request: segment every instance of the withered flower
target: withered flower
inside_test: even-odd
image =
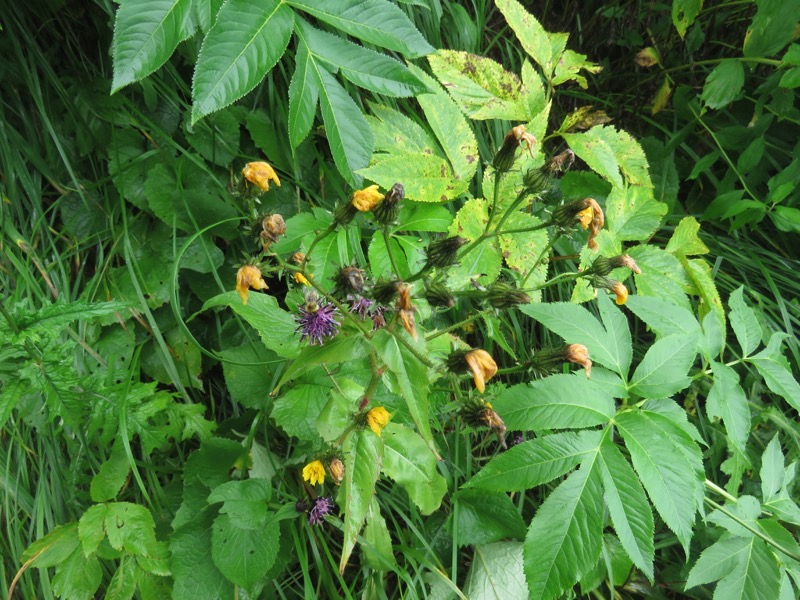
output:
[[[266,215],[262,220],[262,230],[260,234],[260,238],[265,252],[271,244],[277,242],[282,235],[286,233],[287,228],[283,217],[279,214],[275,213],[275,214]]]
[[[372,295],[379,304],[388,305],[394,298],[398,291],[398,286],[402,283],[398,280],[383,280],[378,282],[373,286]]]
[[[334,458],[329,461],[328,466],[328,471],[332,478],[335,484],[338,486],[344,478],[345,470],[344,464],[342,462],[339,458]]]
[[[609,259],[612,268],[626,267],[634,273],[641,274],[641,270],[633,258],[626,254],[618,256]]]
[[[487,402],[483,410],[480,415],[480,419],[492,432],[496,434],[500,441],[503,448],[506,448],[505,436],[507,429],[503,420],[493,409],[491,404]]]
[[[579,344],[570,344],[565,347],[564,352],[564,358],[568,361],[579,365],[583,367],[585,371],[587,379],[589,379],[591,374],[592,362],[589,357],[588,349],[585,345]]]
[[[341,269],[334,275],[333,280],[337,288],[347,294],[361,294],[364,287],[364,270],[354,266],[348,266]]]
[[[594,238],[598,235],[604,224],[604,213],[598,203],[592,198],[585,198],[585,199],[566,204],[556,209],[553,214],[553,219],[556,224],[565,229],[571,227],[576,221],[585,229],[589,229],[590,233],[587,245],[593,250],[597,249],[597,244]]]
[[[237,271],[237,279],[236,290],[240,296],[243,304],[247,304],[250,288],[257,290],[268,289],[268,287],[259,268],[253,265],[244,265]]]
[[[417,333],[414,316],[415,309],[412,304],[410,295],[411,287],[407,284],[403,283],[399,283],[396,287],[398,294],[398,298],[395,307],[398,312],[398,316],[407,332],[411,335],[414,340],[417,340]]]
[[[369,427],[376,435],[381,436],[382,431],[388,423],[391,417],[388,411],[384,407],[380,406],[371,409],[366,416],[366,422]]]
[[[499,172],[506,172],[512,167],[517,147],[525,145],[531,156],[533,156],[533,147],[537,140],[532,134],[526,132],[524,125],[519,125],[512,128],[505,137],[503,142],[493,159],[493,166]]]
[[[485,382],[492,378],[497,372],[497,364],[489,353],[481,349],[472,349],[464,355],[464,359],[472,372],[475,386],[478,391],[483,393],[485,389]]]
[[[627,300],[629,293],[625,285],[618,281],[599,276],[594,278],[594,287],[608,290],[615,294],[615,301],[617,305],[623,305]]]
[[[265,162],[260,161],[247,163],[242,171],[242,173],[246,180],[265,192],[270,190],[269,183],[272,180],[277,186],[281,186],[280,180],[271,165]]]

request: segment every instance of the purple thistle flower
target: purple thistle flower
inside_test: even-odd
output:
[[[324,520],[324,516],[330,513],[334,506],[333,499],[326,497],[318,497],[315,501],[313,508],[309,511],[308,521],[310,525],[321,525]]]
[[[341,323],[335,319],[339,316],[338,310],[333,304],[315,300],[308,300],[305,305],[299,307],[300,316],[295,318],[298,323],[297,331],[301,333],[301,340],[308,338],[311,345],[322,345],[325,338],[334,337],[338,332],[338,327]]]

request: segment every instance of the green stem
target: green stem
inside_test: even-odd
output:
[[[523,278],[521,282],[520,287],[524,287],[533,272],[542,260],[552,248],[560,236],[560,231],[559,233],[554,234],[531,267]]]
[[[336,224],[334,221],[326,230],[317,235],[310,245],[307,251],[303,260],[302,267],[302,271],[304,272],[309,258],[313,250],[317,243],[326,237],[336,229]]]
[[[779,67],[783,65],[782,61],[772,59],[760,58],[756,57],[752,58],[744,57],[737,57],[733,59],[729,58],[711,59],[700,61],[696,61],[689,64],[668,68],[661,71],[663,73],[667,73],[685,70],[688,70],[694,67],[717,64],[727,60],[738,60],[739,62],[763,64]]]
[[[428,367],[433,368],[435,365],[428,358],[423,355],[409,342],[400,334],[396,331],[392,329],[393,330],[389,330],[390,334],[400,343],[404,346],[419,360]]]
[[[447,333],[451,331],[459,328],[472,322],[482,316],[482,313],[476,313],[471,316],[444,329],[438,331],[426,337],[426,341],[429,341]]]

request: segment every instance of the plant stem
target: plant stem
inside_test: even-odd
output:
[[[464,326],[479,318],[483,314],[479,313],[476,313],[471,316],[444,329],[438,331],[426,337],[426,341],[429,341],[447,333],[453,330]]]
[[[521,282],[520,287],[524,287],[527,281],[541,261],[552,248],[562,233],[557,232],[549,241],[536,260],[523,278]],[[550,285],[549,283],[545,285]]]

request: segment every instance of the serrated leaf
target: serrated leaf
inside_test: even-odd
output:
[[[301,19],[297,19],[297,33],[316,60],[327,63],[335,73],[338,69],[338,73],[358,86],[386,96],[395,97],[407,97],[428,91],[426,86],[401,63],[385,55],[352,43],[342,38],[313,27]]]
[[[211,540],[211,552],[214,563],[221,572],[232,582],[247,589],[263,579],[276,559],[279,547],[280,529],[278,520],[271,520],[265,525],[256,529],[246,529],[236,526],[229,515],[221,514],[214,521]]]
[[[701,320],[709,313],[713,313],[718,321],[723,338],[725,337],[726,325],[725,313],[719,293],[715,285],[710,265],[703,259],[693,259],[679,258],[695,288],[695,293],[703,300],[700,304],[698,313]]]
[[[757,354],[752,356],[748,360],[756,366],[770,390],[784,398],[791,406],[800,412],[800,386],[789,368],[788,362],[781,353],[780,348],[781,341],[787,335],[783,333],[777,332],[772,335],[766,348]]]
[[[389,422],[382,432],[384,446],[382,472],[406,490],[410,498],[419,508],[423,515],[429,515],[439,507],[442,499],[447,490],[447,482],[437,471],[437,459],[423,439],[417,434],[404,426]]]
[[[507,265],[512,269],[523,275],[527,274],[548,244],[548,232],[544,229],[536,231],[521,231],[499,235],[500,248]],[[521,212],[515,212],[504,222],[503,230],[529,229],[541,224],[541,220],[534,216]],[[548,267],[546,260],[534,268],[532,273],[528,278],[526,286],[535,288],[545,283]],[[532,299],[535,303],[542,297],[539,291],[533,293]]]
[[[744,358],[748,356],[761,344],[762,338],[762,331],[754,310],[747,305],[744,300],[743,290],[743,286],[741,286],[731,294],[729,300],[730,311],[728,316],[732,327],[742,349]]]
[[[306,43],[298,43],[298,47],[295,57],[295,70],[289,86],[289,109],[288,118],[289,136],[292,149],[296,149],[307,136],[313,126],[319,95],[319,89],[318,82],[311,65],[311,56]]]
[[[554,56],[553,47],[550,36],[535,17],[526,11],[521,4],[514,0],[498,0],[496,4],[511,28],[524,51],[539,64],[548,80],[550,79],[556,57]]]
[[[445,202],[461,196],[465,192],[468,182],[458,180],[453,176],[449,163],[444,159],[436,155],[410,154],[399,152],[394,152],[385,155],[381,154],[375,155],[369,167],[359,170],[358,174],[369,180],[377,183],[382,187],[388,189],[401,178],[408,199],[420,202]]]
[[[422,154],[428,156],[435,155],[445,159],[444,155],[433,136],[415,121],[404,114],[390,107],[369,103],[370,110],[374,117],[367,117],[375,138],[375,150],[378,151],[391,153],[395,151],[405,154]]]
[[[677,536],[687,553],[698,504],[698,485],[702,495],[701,470],[698,474],[696,467],[687,455],[699,456],[699,450],[692,441],[686,442],[679,429],[664,422],[658,424],[644,411],[631,410],[621,413],[616,419],[617,427],[630,453],[633,465],[653,504],[665,523]]]
[[[654,199],[651,188],[640,186],[633,186],[626,188],[614,188],[606,199],[605,212],[607,229],[617,241],[641,241],[647,239],[656,231],[668,209],[667,205]]]
[[[549,495],[538,509],[532,521],[524,543],[524,567],[531,598],[539,600],[548,600],[559,597],[579,580],[581,576],[594,566],[601,554],[603,518],[603,504],[599,472],[595,460],[586,460],[579,470],[574,472]]]
[[[170,57],[179,43],[192,35],[191,18],[192,0],[143,0],[124,3],[117,9],[112,46],[114,73],[112,84],[112,93],[131,83],[142,79],[163,65]]]
[[[375,45],[397,51],[412,59],[431,53],[434,49],[429,45],[406,15],[397,7],[386,0],[290,0],[286,3],[353,36]]]
[[[775,434],[764,451],[761,458],[761,467],[760,471],[762,498],[764,502],[768,502],[776,496],[783,486],[784,470],[784,456],[780,445],[779,436]]]
[[[507,451],[494,457],[483,468],[464,484],[465,488],[479,488],[484,490],[510,492],[523,491],[548,482],[570,471],[592,451],[596,448],[599,440],[599,432],[561,432],[521,443],[512,447]]]
[[[380,512],[380,506],[377,498],[373,498],[366,518],[366,523],[362,535],[360,548],[362,559],[370,568],[380,570],[391,570],[397,567],[392,547],[392,540],[385,520]]]
[[[228,600],[234,598],[233,585],[219,570],[212,557],[212,530],[216,509],[205,509],[173,532],[170,537],[171,569],[174,579],[172,597],[177,600],[196,600],[200,598],[222,598]]]
[[[340,574],[344,571],[367,515],[375,490],[375,485],[379,477],[382,461],[383,441],[370,430],[355,431],[349,438],[345,447],[346,465],[343,486],[345,499],[344,512],[344,538],[339,568]]]
[[[80,550],[76,549],[68,558],[57,567],[55,575],[52,580],[52,590],[56,596],[76,600],[93,600],[100,585],[102,577],[100,562],[95,554],[86,558]]]
[[[229,307],[256,329],[267,348],[274,351],[280,356],[291,358],[297,356],[300,350],[295,331],[297,324],[293,317],[287,312],[279,308],[275,298],[266,294],[250,293],[247,305],[243,304],[237,293],[233,291],[223,293],[206,301],[202,310],[222,306]]]
[[[115,550],[124,550],[128,553],[145,556],[151,556],[157,554],[155,534],[155,525],[151,513],[143,506],[126,502],[106,503],[106,514],[104,524],[109,543]]]
[[[519,78],[514,74],[507,71],[498,63],[491,59],[478,56],[467,52],[450,50],[440,50],[428,56],[428,61],[435,75],[466,115],[474,120],[501,119],[527,121],[531,118],[526,100],[526,92]]]
[[[617,345],[616,341],[611,342],[611,336],[600,323],[586,308],[570,303],[559,302],[555,303],[521,305],[518,309],[541,323],[546,327],[563,338],[567,344],[585,344],[589,350],[591,360],[609,368],[621,375],[623,379],[627,379],[627,368],[625,364],[626,355],[620,354],[622,347]]]
[[[739,382],[739,376],[732,368],[722,363],[711,361],[710,365],[714,376],[714,382],[708,395],[706,405],[708,418],[720,418],[725,424],[725,428],[732,446],[742,453],[746,454],[746,444],[751,427],[751,415],[748,400]]]
[[[410,201],[407,196],[401,206],[397,223],[394,227],[394,232],[403,231],[412,231],[445,232],[453,221],[453,217],[450,212],[444,206],[426,204]]]
[[[108,584],[104,600],[130,600],[133,596],[136,590],[140,576],[140,571],[134,559],[130,557],[123,557],[113,576]]]
[[[684,38],[687,31],[698,15],[703,4],[703,0],[675,0],[672,4],[672,21],[681,38]]]
[[[682,307],[656,297],[650,297],[637,295],[628,297],[626,305],[630,310],[656,332],[660,337],[664,337],[675,334],[680,334],[690,337],[697,338],[700,329],[700,325],[690,311]]]
[[[110,456],[101,466],[97,473],[93,478],[90,487],[90,494],[93,502],[104,502],[113,499],[120,491],[130,471],[131,467],[121,439],[117,437],[117,441],[114,445]]]
[[[319,437],[314,425],[327,402],[329,387],[315,384],[298,384],[274,401],[271,416],[286,433],[302,440],[311,441],[315,440]]]
[[[514,542],[499,542],[491,544],[477,546],[474,551],[474,558],[464,586],[465,597],[486,600],[524,600],[528,598],[523,567],[523,544]]]
[[[256,3],[245,0],[227,0],[221,9],[216,21],[205,38],[198,57],[193,82],[193,92],[192,123],[236,101],[254,88],[283,55],[292,33],[294,22],[293,12],[287,5],[277,0],[266,0]]]
[[[459,264],[455,265],[449,269],[448,276],[452,288],[459,289],[469,284],[470,279],[475,278],[482,283],[491,283],[499,276],[502,259],[500,250],[492,238],[479,244],[465,255],[459,259]],[[458,212],[448,231],[450,236],[459,236],[472,241],[478,239],[483,233],[488,221],[488,205],[483,199],[473,199],[466,202]]]
[[[631,377],[629,388],[633,393],[645,398],[661,398],[668,397],[685,388],[692,382],[687,374],[694,361],[696,355],[697,333],[692,337],[688,337],[682,334],[674,334],[661,339],[654,343],[649,349]]]
[[[613,399],[599,386],[589,380],[582,374],[556,374],[530,383],[513,386],[501,392],[493,403],[494,408],[501,416],[511,430],[528,430],[578,428],[590,427],[606,423],[614,416],[615,410]]]
[[[44,568],[56,566],[64,561],[77,550],[81,543],[79,537],[79,523],[74,522],[58,526],[44,536],[33,543],[22,553],[22,560],[31,567]]]
[[[461,490],[454,495],[453,499],[457,508],[454,512],[454,527],[458,532],[458,542],[460,546],[485,544],[498,541],[507,538],[525,538],[526,526],[513,502],[506,494],[488,492],[484,490]]]
[[[654,524],[652,512],[646,496],[637,476],[628,462],[609,438],[605,437],[601,445],[598,460],[604,491],[604,496],[615,530],[624,549],[635,565],[642,570],[651,582],[654,580],[653,562],[654,558]]]
[[[707,77],[701,96],[702,101],[708,108],[717,109],[727,106],[738,96],[744,84],[745,76],[743,64],[739,60],[733,59],[725,59],[716,66]]]
[[[231,526],[242,529],[262,529],[267,521],[268,502],[271,497],[272,488],[268,480],[261,478],[252,478],[246,480],[230,481],[214,488],[208,498],[208,504],[224,502],[220,512],[227,515]]]
[[[710,251],[698,235],[700,228],[700,224],[693,216],[683,217],[675,229],[665,249],[669,253],[687,256],[702,254],[706,254]]]
[[[627,317],[623,313],[621,309],[611,302],[610,298],[606,295],[599,295],[597,302],[602,322],[608,334],[607,343],[611,354],[616,357],[620,364],[620,373],[628,373],[632,359],[632,339]]]

